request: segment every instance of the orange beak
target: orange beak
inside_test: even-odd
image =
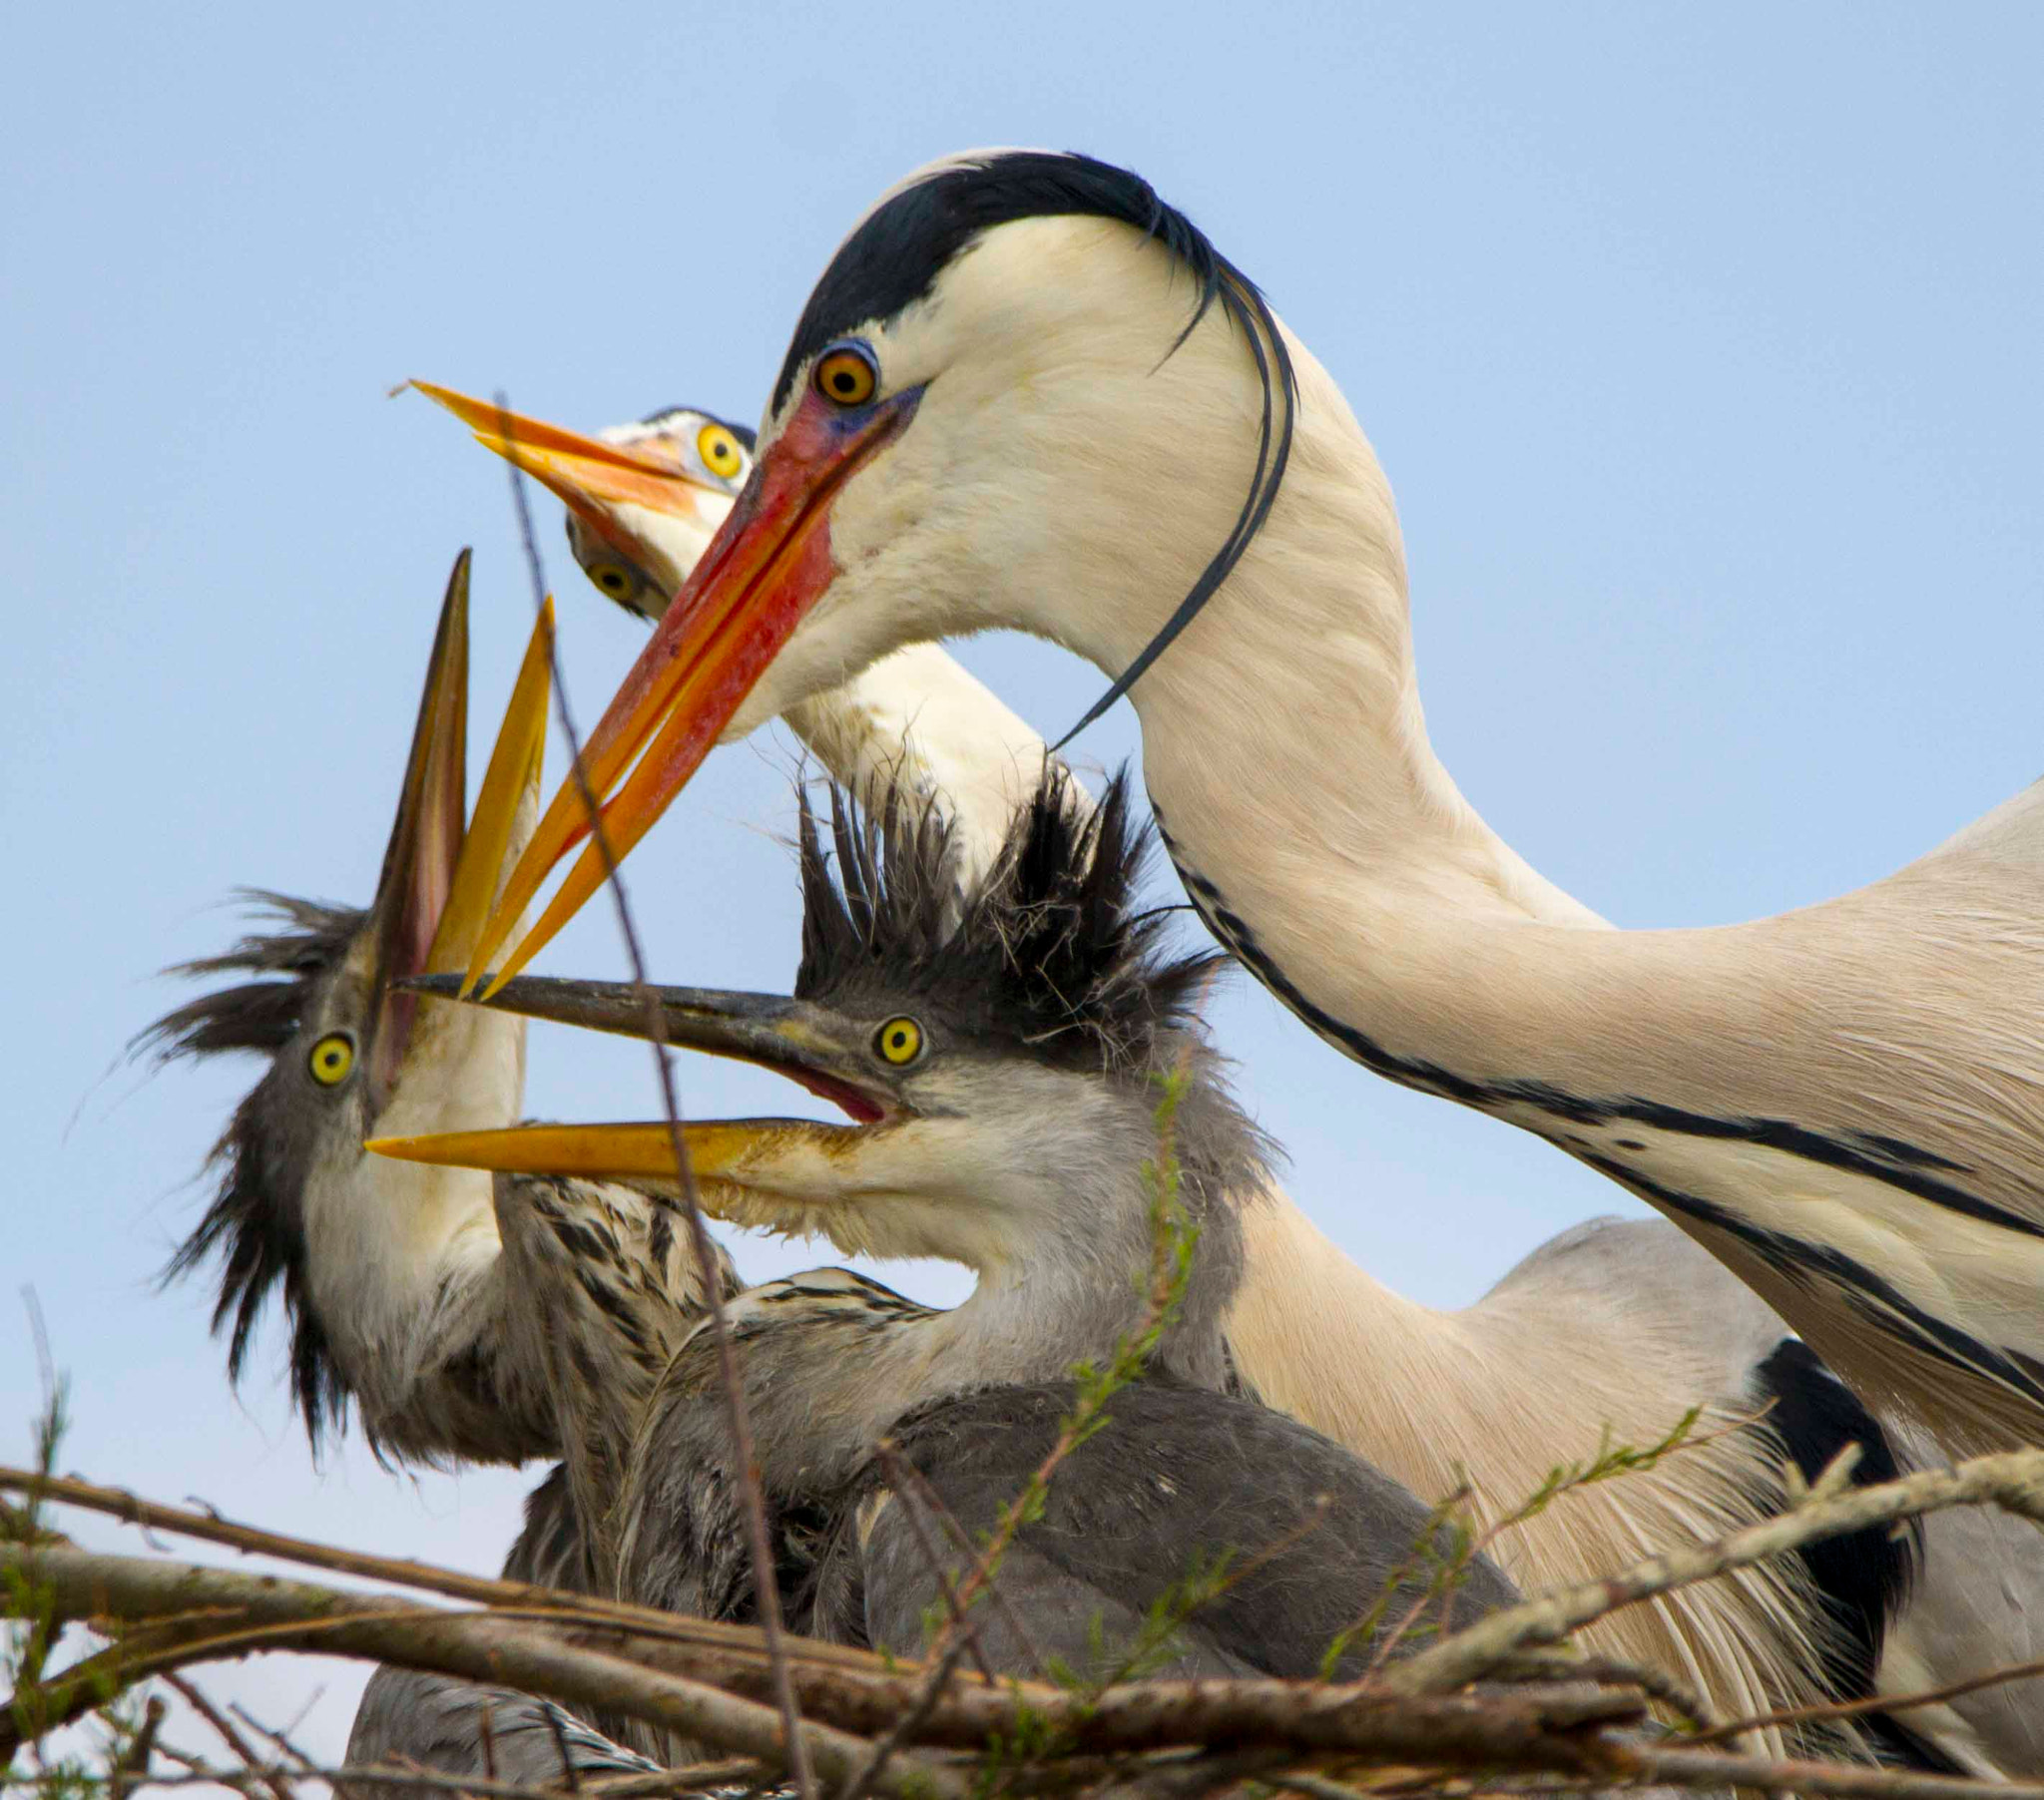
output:
[[[764,454],[743,493],[588,739],[581,772],[600,808],[605,842],[588,844],[536,924],[493,978],[488,993],[519,972],[603,884],[608,859],[621,862],[686,784],[756,682],[838,572],[828,539],[830,507],[848,479],[907,426],[922,392],[919,386],[846,414],[811,395]],[[467,972],[473,987],[546,877],[590,831],[578,783],[572,774],[557,792],[506,886]]]
[[[535,479],[564,502],[585,527],[672,590],[681,585],[687,571],[668,567],[656,540],[630,528],[633,510],[697,521],[707,536],[721,522],[728,504],[726,496],[691,474],[677,451],[655,439],[615,446],[433,384],[414,380],[409,385],[451,412],[471,429],[477,441]]]

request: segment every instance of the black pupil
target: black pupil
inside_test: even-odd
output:
[[[848,370],[840,369],[832,378],[834,388],[840,393],[848,395],[853,392],[857,384],[855,376]]]

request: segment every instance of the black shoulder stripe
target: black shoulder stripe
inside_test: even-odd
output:
[[[2023,1235],[2044,1237],[2044,1224],[1982,1197],[1929,1171],[1971,1172],[1965,1166],[1896,1137],[1874,1133],[1824,1133],[1788,1121],[1760,1118],[1716,1118],[1636,1097],[1588,1098],[1536,1081],[1478,1083],[1424,1060],[1399,1057],[1310,1001],[1262,948],[1251,926],[1227,906],[1218,886],[1189,867],[1173,841],[1160,813],[1155,815],[1159,834],[1203,921],[1281,1000],[1324,1039],[1388,1080],[1486,1111],[1528,1105],[1569,1124],[1599,1125],[1627,1122],[1685,1135],[1751,1142],[1878,1181],[1959,1214]],[[1593,1160],[1573,1144],[1564,1144],[1574,1154]]]
[[[1814,1279],[1826,1279],[1851,1298],[1866,1321],[1915,1350],[1973,1377],[1999,1382],[2044,1407],[2044,1367],[2026,1355],[1993,1347],[1920,1308],[1880,1275],[1834,1248],[1762,1228],[1720,1204],[1664,1185],[1616,1160],[1576,1150],[1582,1160],[1665,1210],[1693,1218],[1735,1238],[1780,1274],[1805,1287]]]

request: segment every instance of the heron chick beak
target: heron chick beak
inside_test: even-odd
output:
[[[610,857],[621,862],[683,788],[768,665],[837,574],[829,537],[830,506],[852,475],[907,427],[921,395],[916,387],[843,417],[811,404],[800,408],[763,455],[743,492],[590,736],[582,756],[583,776],[600,805]],[[579,780],[571,778],[557,792],[514,872],[469,973],[472,980],[506,940],[546,877],[590,831]],[[591,842],[496,978],[500,983],[523,968],[601,886],[607,870],[603,847]]]
[[[370,1073],[378,1096],[389,1096],[416,1042],[420,997],[404,984],[420,972],[464,968],[496,895],[521,826],[528,832],[535,817],[550,689],[551,601],[534,631],[471,819],[466,806],[470,553],[465,549],[455,563],[442,606],[395,818],[371,908],[372,938],[371,992],[381,996],[372,1027]]]
[[[682,521],[707,539],[723,522],[732,505],[728,495],[700,481],[673,447],[651,438],[620,446],[508,410],[433,383],[415,380],[408,384],[468,425],[477,442],[509,461],[561,499],[582,525],[673,593],[689,573],[670,556],[660,524]]]
[[[825,1009],[784,997],[680,988],[654,988],[669,1043],[769,1069],[844,1110],[852,1125],[777,1118],[685,1123],[680,1133],[705,1209],[735,1222],[795,1231],[830,1198],[848,1191],[847,1164],[889,1129],[917,1117],[899,1082],[872,1051],[868,1032]],[[672,1197],[682,1189],[673,1127],[665,1121],[594,1125],[537,1125],[501,1129],[371,1138],[364,1147],[398,1159],[510,1172],[617,1180]],[[521,978],[508,982],[486,1005],[523,1015],[639,1037],[650,1035],[644,995],[630,984]],[[453,997],[459,984],[449,976],[427,976],[407,984],[415,991]]]

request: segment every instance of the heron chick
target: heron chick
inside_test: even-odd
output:
[[[361,1140],[378,1131],[509,1125],[523,1112],[524,1022],[450,1004],[406,989],[408,976],[462,966],[511,856],[531,829],[550,691],[545,615],[526,654],[471,819],[465,809],[469,557],[463,552],[446,589],[397,810],[375,895],[366,909],[258,893],[279,924],[178,974],[249,977],[176,1008],[135,1041],[160,1062],[249,1052],[267,1061],[213,1151],[221,1185],[169,1267],[174,1277],[219,1263],[215,1327],[230,1333],[229,1372],[239,1378],[264,1305],[279,1296],[288,1325],[291,1394],[313,1444],[355,1404],[377,1453],[428,1461],[519,1462],[560,1451],[564,1413],[585,1452],[606,1441],[595,1423],[616,1418],[615,1438],[628,1437],[632,1370],[642,1391],[699,1313],[702,1296],[690,1250],[661,1209],[632,1189],[553,1180],[495,1183],[470,1171],[403,1166],[364,1152]],[[610,1361],[602,1384],[584,1382],[573,1358],[574,1321],[592,1310],[629,1317],[638,1336],[632,1357]],[[605,1481],[584,1470],[582,1489]],[[716,1278],[736,1288],[728,1263]]]
[[[819,1270],[748,1290],[730,1311],[766,1492],[779,1519],[794,1620],[811,1634],[914,1654],[937,1586],[916,1545],[918,1495],[898,1491],[874,1444],[888,1435],[968,1531],[990,1526],[1052,1444],[1073,1403],[1072,1364],[1105,1362],[1144,1323],[1161,1208],[1178,1210],[1198,1246],[1162,1319],[1146,1377],[1113,1400],[1113,1425],[1081,1446],[1052,1485],[1045,1518],[1022,1531],[1000,1578],[1026,1628],[988,1620],[982,1644],[999,1665],[1026,1672],[1040,1655],[1095,1669],[1129,1654],[1153,1608],[1202,1558],[1247,1553],[1242,1580],[1184,1625],[1162,1665],[1178,1672],[1311,1674],[1330,1641],[1405,1579],[1435,1521],[1409,1492],[1312,1430],[1233,1394],[1224,1325],[1243,1265],[1240,1210],[1267,1177],[1267,1144],[1232,1096],[1197,1020],[1197,1001],[1219,959],[1171,951],[1164,916],[1136,903],[1144,847],[1123,777],[1088,818],[1051,771],[990,870],[953,911],[950,834],[935,811],[897,797],[857,811],[833,793],[834,874],[815,816],[802,811],[803,950],[793,998],[658,989],[670,1042],[771,1069],[840,1108],[850,1124],[763,1119],[682,1126],[702,1202],[718,1216],[883,1256],[938,1256],[975,1269],[976,1291],[956,1309],[932,1311],[846,1270]],[[684,1343],[660,1383],[633,1451],[615,1526],[622,1590],[633,1599],[711,1616],[748,1617],[753,1597],[711,1342],[701,1331]],[[627,1182],[664,1195],[679,1185],[669,1125],[541,1125],[376,1142],[410,1159]],[[637,1036],[646,1016],[629,987],[521,978],[490,1004]],[[1470,1617],[1514,1591],[1486,1559],[1466,1570],[1457,1603]]]

